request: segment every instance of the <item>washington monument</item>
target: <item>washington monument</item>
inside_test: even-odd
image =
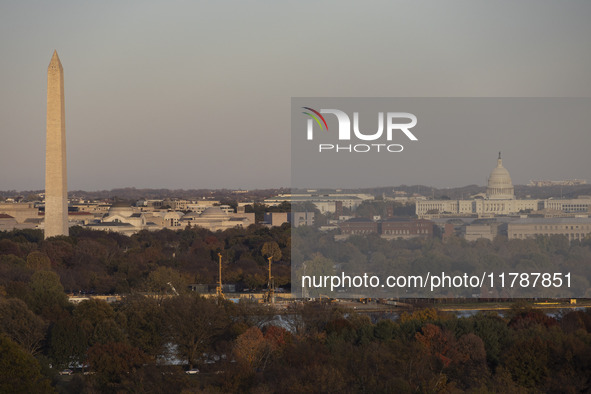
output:
[[[69,234],[68,221],[67,178],[66,153],[65,124],[64,80],[62,64],[55,50],[48,67],[47,85],[46,157],[45,192],[45,213],[44,238]]]

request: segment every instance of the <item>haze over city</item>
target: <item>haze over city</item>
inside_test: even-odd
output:
[[[266,0],[80,2],[79,0],[0,2],[0,359],[0,393],[220,392],[229,393],[591,392],[591,126],[591,2],[584,0],[466,0],[270,1]]]
[[[587,2],[466,2],[456,1],[423,3],[375,1],[361,3],[344,1],[277,3],[259,1],[110,3],[90,4],[59,0],[55,2],[1,3],[0,10],[2,65],[0,103],[0,169],[1,189],[38,190],[44,187],[46,68],[54,48],[58,51],[64,67],[69,190],[95,190],[129,186],[161,188],[260,188],[290,186],[290,97],[590,97],[591,52],[589,48],[591,5]],[[425,164],[403,169],[393,166],[390,184],[426,184],[441,187],[484,183],[500,149],[517,185],[533,179],[589,178],[589,129],[569,129],[538,135],[505,128],[501,130],[475,130],[471,138],[453,142],[450,149],[427,148],[413,152],[413,160]],[[444,177],[429,171],[435,165]]]

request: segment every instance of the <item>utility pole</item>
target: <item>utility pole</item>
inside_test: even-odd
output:
[[[224,298],[224,295],[222,289],[222,257],[221,253],[218,253],[219,261],[219,268],[218,285],[216,288],[216,293],[219,298]]]

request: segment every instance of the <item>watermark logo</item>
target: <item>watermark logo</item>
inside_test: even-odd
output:
[[[363,141],[377,141],[383,138],[385,133],[385,141],[390,142],[400,132],[411,141],[418,141],[418,138],[410,131],[417,123],[417,118],[414,114],[405,112],[378,112],[378,126],[377,131],[373,132],[362,131],[360,128],[360,117],[358,112],[353,112],[353,123],[346,112],[336,109],[321,109],[318,111],[309,107],[301,107],[306,110],[302,113],[310,117],[307,120],[307,140],[311,141],[314,140],[314,124],[316,123],[320,129],[328,131],[328,124],[323,114],[327,114],[334,115],[338,123],[338,132],[337,136],[339,141],[351,141],[352,138]],[[320,143],[318,146],[319,152],[327,151],[342,152],[356,152],[360,153],[373,151],[402,152],[403,146],[399,144],[373,143],[351,144],[347,145],[340,144]]]
[[[312,119],[308,119],[308,139],[310,140],[312,139],[313,127],[311,120],[314,119],[321,129],[323,129],[323,125],[321,124],[323,123],[326,128],[327,132],[328,130],[328,126],[324,117],[317,111],[309,107],[301,107],[313,113],[312,114],[308,112],[303,112],[303,114],[305,114],[311,117]],[[321,118],[322,122],[322,123],[320,121]]]

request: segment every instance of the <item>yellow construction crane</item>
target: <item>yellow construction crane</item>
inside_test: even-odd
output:
[[[216,295],[221,298],[223,298],[225,297],[223,293],[222,286],[222,257],[221,253],[218,253],[219,261],[219,276],[218,285],[216,288]]]
[[[269,263],[268,268],[268,288],[267,292],[265,296],[265,301],[269,303],[275,303],[274,286],[271,268],[272,259],[271,255],[268,259]]]

